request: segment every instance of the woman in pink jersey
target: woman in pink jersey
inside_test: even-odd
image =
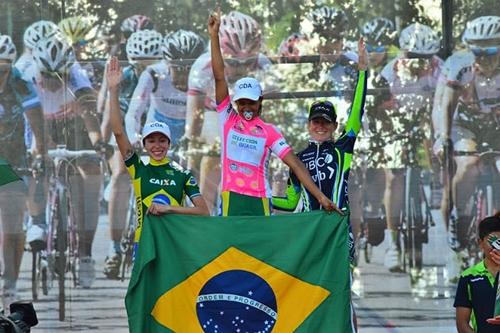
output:
[[[222,165],[222,202],[221,206],[223,216],[246,215],[270,215],[271,209],[270,201],[271,192],[268,180],[268,164],[270,153],[274,153],[288,165],[307,189],[315,196],[325,210],[341,212],[316,186],[302,163],[293,152],[278,129],[274,125],[266,123],[260,118],[263,97],[261,86],[256,79],[248,77],[240,79],[235,83],[233,99],[237,109],[233,108],[229,96],[228,87],[224,74],[224,60],[221,53],[219,40],[220,12],[220,7],[217,14],[209,16],[208,29],[211,41],[212,68],[215,80],[217,111],[219,115],[222,143],[221,147]]]

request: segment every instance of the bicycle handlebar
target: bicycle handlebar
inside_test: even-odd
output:
[[[47,153],[50,158],[71,158],[92,157],[97,157],[100,155],[94,150],[79,150],[75,151],[69,150],[65,148],[57,148],[55,149],[49,149]]]

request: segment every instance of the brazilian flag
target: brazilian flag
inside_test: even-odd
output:
[[[8,163],[8,162],[1,158],[0,159],[0,186],[19,180],[20,180],[20,177],[16,174]]]
[[[147,216],[143,228],[139,247],[125,301],[127,310],[130,332],[136,333],[159,332],[200,333],[253,332],[329,332],[338,333],[353,332],[350,313],[350,277],[348,255],[348,217],[319,211],[307,213],[281,215],[269,217],[200,217],[181,215]]]

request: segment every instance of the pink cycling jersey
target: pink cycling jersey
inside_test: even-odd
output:
[[[230,191],[254,197],[271,197],[271,191],[268,180],[268,164],[271,151],[281,159],[292,150],[278,129],[274,126],[265,122],[258,117],[248,121],[241,117],[232,106],[228,95],[217,107],[222,140],[222,191]]]

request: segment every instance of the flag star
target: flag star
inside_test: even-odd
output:
[[[200,303],[200,306],[201,308],[204,307],[203,303]]]
[[[246,310],[249,310],[249,308],[250,307],[246,306]]]
[[[220,315],[223,315],[224,313],[224,311],[220,311]]]
[[[249,290],[248,295],[252,296],[254,294],[252,293],[254,292],[250,291]]]
[[[267,325],[269,322],[267,320],[263,323]]]

